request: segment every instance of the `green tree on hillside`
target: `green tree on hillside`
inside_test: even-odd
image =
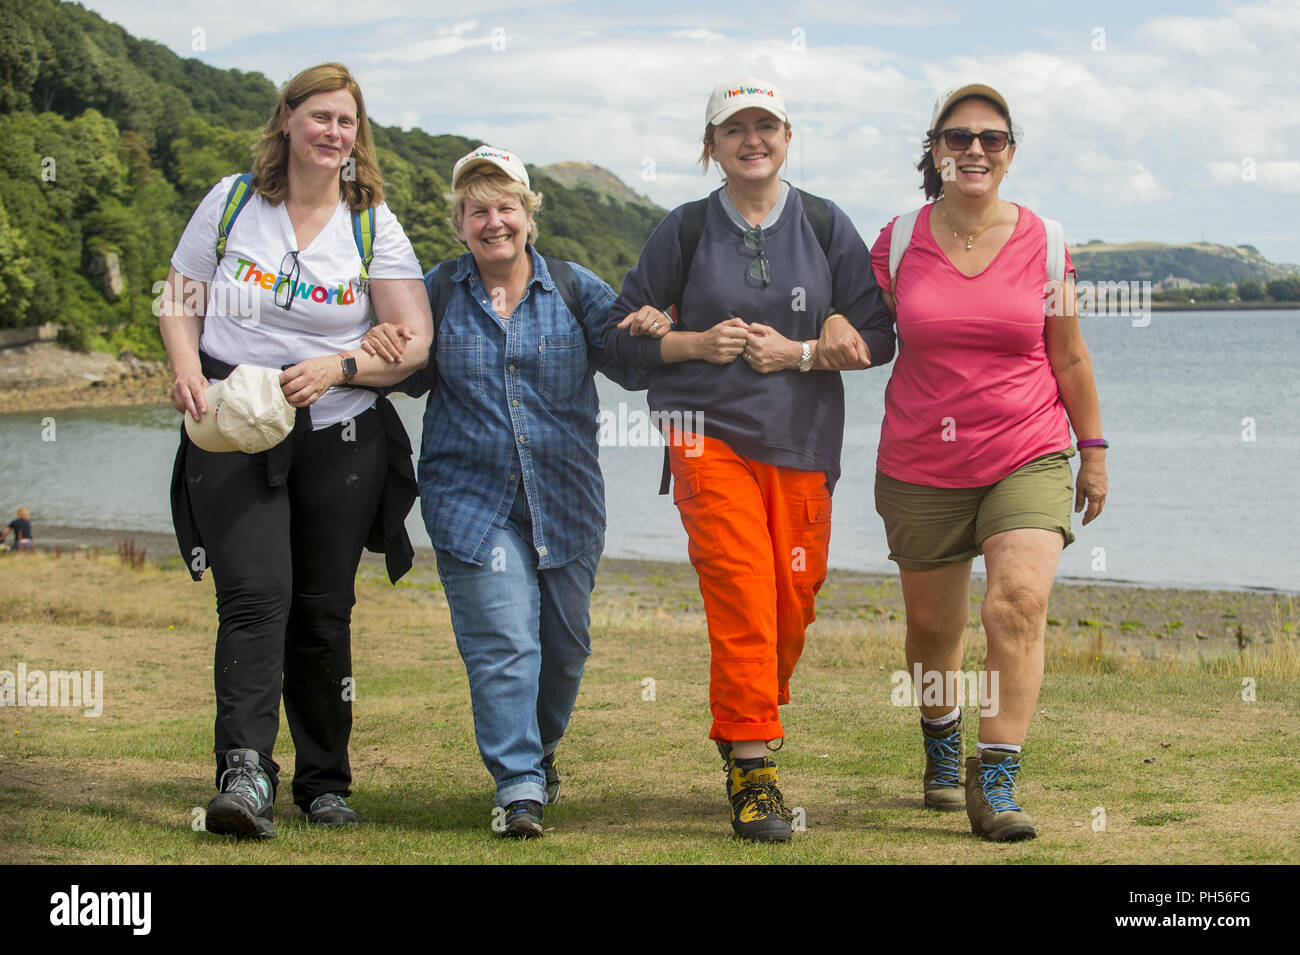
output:
[[[1238,297],[1242,302],[1263,300],[1267,288],[1262,280],[1253,278],[1241,278],[1236,284]]]
[[[1267,283],[1267,293],[1276,301],[1300,301],[1300,275],[1293,275],[1272,280]]]

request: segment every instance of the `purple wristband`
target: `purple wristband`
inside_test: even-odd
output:
[[[1109,442],[1103,438],[1093,438],[1089,439],[1084,439],[1077,442],[1076,447],[1079,450],[1091,447],[1096,447],[1109,448]]]

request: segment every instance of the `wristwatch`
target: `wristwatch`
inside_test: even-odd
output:
[[[356,359],[353,357],[340,354],[342,370],[345,381],[348,381],[357,374],[358,369]]]
[[[807,341],[801,343],[802,350],[802,354],[797,366],[799,373],[807,372],[811,369],[813,362],[812,351]]]

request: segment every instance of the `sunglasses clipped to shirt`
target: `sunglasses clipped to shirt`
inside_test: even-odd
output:
[[[975,138],[979,139],[982,149],[986,152],[1001,152],[1006,148],[1009,142],[1014,142],[1009,132],[1000,130],[986,130],[976,133],[966,128],[948,128],[936,134],[936,138],[942,136],[947,147],[955,152],[961,152],[969,149]]]

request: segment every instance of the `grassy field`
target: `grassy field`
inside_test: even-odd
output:
[[[896,579],[833,573],[782,716],[789,737],[779,757],[787,805],[800,808],[807,827],[788,845],[747,845],[731,840],[720,764],[707,734],[707,641],[693,573],[684,565],[605,561],[593,605],[594,654],[557,765],[563,777],[562,801],[547,812],[548,838],[526,843],[499,841],[489,833],[492,787],[474,746],[467,684],[432,561],[424,557],[398,588],[388,586],[376,561],[363,563],[354,622],[355,721],[351,751],[359,829],[332,833],[306,827],[288,797],[293,745],[284,720],[276,756],[284,771],[273,843],[241,843],[192,829],[193,813],[213,795],[212,758],[214,601],[211,583],[192,584],[179,566],[130,569],[113,554],[0,558],[0,670],[103,670],[103,715],[87,719],[79,708],[0,708],[0,862],[129,863],[737,862],[1124,863],[1300,862],[1300,664],[1292,599],[1268,594],[1161,591],[1057,584],[1050,613],[1047,678],[1026,748],[1021,801],[1039,824],[1037,841],[997,846],[974,839],[963,814],[933,814],[920,808],[921,752],[916,710],[891,704],[891,673],[903,667],[901,602]],[[965,666],[976,669],[984,653],[976,603]]]

